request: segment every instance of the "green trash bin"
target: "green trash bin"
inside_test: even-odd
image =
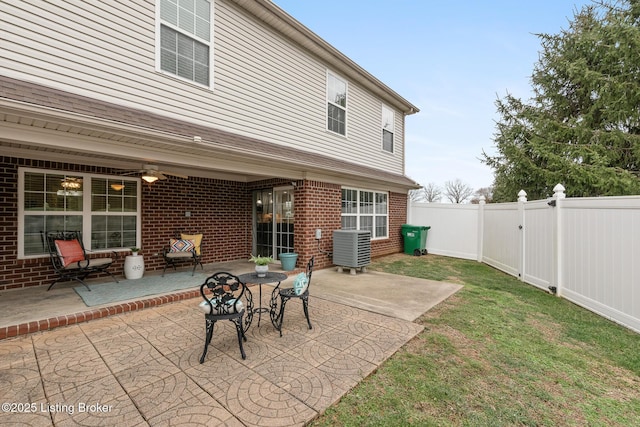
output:
[[[427,255],[426,245],[427,233],[431,226],[416,226],[408,224],[402,224],[402,234],[404,241],[404,253],[417,256],[423,255]]]

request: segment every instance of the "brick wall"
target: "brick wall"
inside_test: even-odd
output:
[[[169,239],[182,233],[192,234],[200,233],[204,235],[201,247],[203,263],[219,262],[247,258],[251,251],[251,196],[244,183],[191,177],[187,180],[171,177],[167,180],[156,182],[150,185],[143,183],[142,194],[142,253],[145,257],[145,269],[152,270],[161,269],[165,266],[161,253],[168,243]]]
[[[170,178],[165,181],[157,181],[150,185],[142,183],[142,205],[141,254],[145,256],[145,269],[149,271],[163,268],[164,264],[160,254],[171,238],[181,232],[202,232],[204,236],[202,246],[204,263],[248,258],[251,248],[251,194],[245,183],[197,178],[186,179]],[[17,180],[18,166],[89,173],[114,174],[114,170],[79,165],[2,157],[0,163],[0,231],[4,237],[0,254],[0,290],[45,285],[49,285],[55,278],[48,257],[22,260],[17,259]],[[118,261],[110,269],[118,275],[123,271],[124,257],[129,252],[122,252]],[[192,216],[184,216],[188,210]]]
[[[294,239],[296,250],[299,254],[297,267],[303,268],[310,257],[315,255],[315,264],[317,269],[329,267],[334,265],[329,253],[333,251],[333,231],[341,229],[341,185],[312,181],[305,181],[295,190],[296,228]],[[389,193],[389,239],[372,240],[372,258],[403,251],[403,243],[401,235],[401,225],[406,222],[407,198],[406,194]],[[315,238],[315,230],[318,228],[322,229],[322,237],[319,243]]]
[[[148,271],[162,269],[164,264],[160,254],[170,239],[181,232],[205,234],[202,245],[203,263],[208,263],[248,258],[252,249],[252,190],[292,184],[290,180],[276,179],[247,183],[200,178],[181,179],[171,177],[167,180],[157,181],[150,185],[142,183],[142,232],[141,254],[145,256],[145,267]],[[17,259],[18,228],[17,207],[17,175],[19,166],[56,170],[115,175],[116,171],[110,169],[73,164],[0,157],[0,232],[3,238],[0,253],[0,290],[46,285],[55,279],[48,257],[23,260]],[[328,253],[332,251],[332,233],[341,227],[341,185],[299,180],[294,188],[295,218],[294,240],[296,250],[299,254],[297,268],[303,268],[311,256],[316,256],[316,270],[334,265]],[[406,220],[407,199],[403,194],[389,193],[389,213],[390,239],[372,241],[372,257],[403,251],[400,227]],[[122,275],[125,251],[113,265],[112,271]],[[315,240],[315,231],[319,227],[322,231],[321,241]]]
[[[401,225],[406,223],[407,203],[407,195],[403,194],[389,192],[389,239],[377,240],[372,241],[372,257],[377,257],[403,251],[403,241],[401,233]]]
[[[334,230],[341,229],[341,185],[330,184],[314,181],[305,181],[296,187],[294,194],[295,212],[296,221],[294,238],[296,250],[299,254],[297,266],[303,269],[310,257],[315,255],[315,269],[321,269],[333,265],[332,260],[328,255],[332,250],[332,235]],[[319,242],[315,238],[315,231],[319,227],[322,231],[322,237]]]
[[[24,263],[16,264],[17,240],[17,163],[6,157],[0,157],[0,232],[1,236],[0,259],[0,290],[4,289],[8,286],[12,285],[15,281],[20,281],[25,274],[24,270],[30,267]],[[43,271],[34,271],[34,275],[40,275]]]
[[[101,168],[92,168],[82,165],[8,157],[0,157],[0,231],[3,236],[0,254],[0,290],[51,284],[55,277],[48,258],[24,259],[17,259],[18,229],[17,207],[18,199],[17,183],[18,179],[18,167],[28,167],[75,172],[110,173],[109,169]],[[119,269],[122,269],[122,261],[120,261]]]

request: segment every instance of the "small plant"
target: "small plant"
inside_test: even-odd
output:
[[[251,255],[251,258],[248,260],[258,265],[263,265],[261,266],[267,265],[273,262],[274,262],[272,256],[257,256]]]
[[[130,248],[131,252],[136,253],[140,251],[140,248],[136,247],[132,247]]]

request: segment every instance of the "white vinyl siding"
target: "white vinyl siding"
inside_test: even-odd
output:
[[[348,78],[348,145],[343,136],[327,131],[326,77],[327,65],[229,2],[224,0],[213,1],[211,45],[213,90],[156,71],[156,2],[133,0],[125,2],[71,1],[44,2],[37,0],[25,0],[20,2],[4,3],[0,23],[3,29],[0,59],[4,65],[3,73],[7,76],[31,81],[122,105],[210,126],[280,144],[401,174],[403,170],[404,115],[397,111],[393,155],[380,150],[380,106],[383,100]]]

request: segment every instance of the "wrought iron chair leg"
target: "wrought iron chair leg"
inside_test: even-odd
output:
[[[56,279],[51,283],[47,289],[48,292],[57,282],[61,280],[59,277],[58,279]]]
[[[308,307],[308,300],[307,298],[303,298],[302,300],[303,304],[303,308],[306,319],[310,330],[312,329],[312,327],[309,316]]]
[[[116,283],[119,283],[118,279],[110,272],[105,270],[101,270],[104,272],[108,274],[114,279]]]
[[[213,330],[215,323],[215,322],[208,320],[206,320],[206,334],[204,350],[202,355],[200,359],[200,365],[204,362],[207,351],[212,338]]]
[[[241,355],[243,360],[246,359],[246,355],[243,346],[243,342],[242,344],[243,339],[243,337],[246,342],[246,338],[245,336],[242,328],[242,324],[241,320],[238,322],[233,322],[236,323],[236,327],[238,339]]]
[[[278,324],[277,328],[281,338],[282,336],[282,328],[284,316],[285,307],[288,300],[289,299],[283,297],[281,301],[281,305],[280,312],[279,312],[277,320]]]
[[[83,285],[84,285],[87,290],[90,291],[92,290],[88,287],[88,286],[84,281],[84,280],[78,277],[74,277],[75,280],[79,282]]]

